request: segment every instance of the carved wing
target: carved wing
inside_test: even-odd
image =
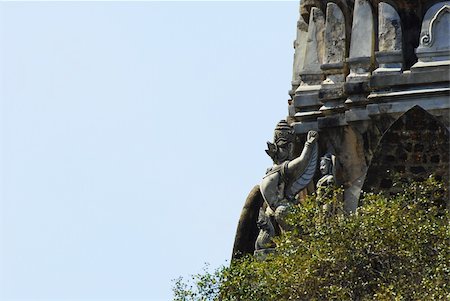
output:
[[[257,224],[260,209],[263,204],[263,198],[260,189],[259,184],[252,189],[247,198],[241,213],[238,225],[236,232],[232,256],[232,259],[237,259],[247,254],[253,254],[255,248],[255,244],[259,231]]]
[[[294,196],[303,189],[310,183],[314,176],[317,167],[318,153],[318,147],[317,143],[314,143],[310,159],[307,166],[304,171],[299,177],[298,179],[294,181],[294,182],[289,189],[288,194],[288,195],[293,196]]]

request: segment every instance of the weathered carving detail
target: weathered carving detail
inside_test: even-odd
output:
[[[316,185],[317,189],[317,195],[318,199],[321,199],[326,188],[335,186],[335,177],[334,172],[335,160],[335,156],[330,153],[325,154],[321,159],[320,157],[320,161],[319,168],[322,175],[322,176],[318,181]]]
[[[294,42],[294,50],[295,48],[294,55],[293,66],[292,87],[289,93],[292,100],[295,94],[296,89],[299,87],[301,81],[300,78],[300,71],[303,70],[304,60],[306,48],[308,31],[308,26],[306,22],[300,17],[297,24],[297,34],[296,39]],[[294,110],[290,115],[294,116],[295,112]]]
[[[442,61],[448,61],[450,58],[450,1],[446,1],[437,3],[430,7],[423,18],[421,32],[420,44],[416,51],[419,62],[414,65],[411,69],[423,70],[419,68],[433,66],[433,62]],[[446,67],[448,68],[448,63]]]
[[[386,74],[386,72],[394,73],[398,73],[402,70],[403,62],[402,39],[402,35],[401,20],[395,8],[388,4],[383,2],[379,2],[378,25],[379,49],[376,53],[376,58],[379,65],[379,68],[374,71],[374,74],[381,73]]]
[[[322,177],[318,181],[316,185],[317,188],[316,193],[318,203],[323,205],[323,212],[326,216],[330,216],[341,213],[344,213],[343,206],[343,195],[342,191],[336,191],[337,186],[335,174],[336,156],[330,153],[326,154],[320,158],[320,162],[319,167]]]
[[[346,51],[346,32],[344,15],[338,5],[331,3],[327,3],[325,33],[325,51],[323,61],[321,68],[325,74],[326,78],[321,84],[321,88],[319,93],[319,97],[323,105],[320,109],[320,111],[327,115],[341,111],[343,111],[345,98],[343,89],[344,87],[346,67],[345,59]]]
[[[428,46],[432,46],[432,45],[434,41],[433,31],[434,23],[445,13],[450,13],[450,5],[447,4],[440,8],[430,21],[428,28],[428,33],[426,33],[422,36],[421,41],[421,45]]]
[[[271,238],[275,236],[275,229],[271,221],[269,216],[268,216],[263,208],[260,208],[257,222],[257,226],[260,231],[256,240],[255,245],[255,250],[259,250],[272,248],[275,246],[274,245]]]
[[[324,80],[324,74],[320,67],[323,61],[324,44],[325,17],[320,9],[313,7],[311,10],[307,38],[305,53],[303,60],[303,67],[299,73],[301,81],[300,85],[295,92],[294,100],[294,104],[298,112],[295,115],[296,122],[294,126],[297,133],[306,133],[310,130],[317,130],[317,117],[323,115],[318,109],[323,105],[319,100],[320,83]]]
[[[293,158],[294,134],[292,127],[283,120],[278,123],[274,134],[274,143],[268,142],[268,149],[266,151],[273,161],[274,165],[267,170],[266,174],[261,183],[261,193],[267,206],[265,210],[261,209],[258,220],[258,225],[260,232],[255,244],[255,254],[267,252],[272,247],[271,238],[275,235],[277,226],[281,232],[288,229],[285,223],[285,216],[288,207],[297,203],[296,195],[302,189],[306,187],[313,178],[317,162],[317,145],[316,141],[318,137],[317,132],[311,131],[308,133],[306,142],[303,151],[299,157]]]
[[[347,108],[349,108],[345,113],[346,123],[361,120],[370,120],[365,108],[368,102],[369,87],[369,83],[374,64],[375,35],[374,24],[374,18],[371,5],[368,0],[356,0],[354,9],[349,58],[347,60],[350,70],[350,72],[346,79],[344,87],[347,98],[345,102]]]

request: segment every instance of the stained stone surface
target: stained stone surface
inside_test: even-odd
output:
[[[402,46],[403,40],[401,24],[401,20],[395,8],[388,4],[380,1],[378,8],[378,51],[375,55],[379,66],[373,73],[374,74],[382,73],[384,75],[389,72],[392,73],[400,73],[403,65],[403,57]]]
[[[449,86],[448,84],[450,80],[449,67],[441,62],[417,62],[410,71],[404,72],[400,74],[384,74],[381,76],[372,76],[370,80],[370,85],[373,91],[369,98],[376,94],[383,94],[388,93],[392,95],[410,94],[415,92],[421,85],[428,84],[434,84],[435,87],[424,88],[425,91],[433,92],[437,88],[442,88],[442,86]],[[397,91],[390,91],[392,86],[403,86],[407,87],[403,91],[397,89]]]
[[[308,30],[307,40],[303,65],[300,75],[315,74],[321,74],[322,72],[320,66],[322,63],[324,51],[324,38],[325,22],[325,18],[323,14],[319,9],[314,7],[311,11]],[[307,83],[307,79],[305,82],[302,77],[303,82]]]
[[[374,46],[374,22],[372,10],[370,3],[366,0],[356,0],[355,3],[353,19],[351,40],[349,57],[352,58],[368,57],[369,58],[373,56]]]
[[[393,186],[393,182],[407,180],[423,180],[431,175],[435,175],[438,179],[442,179],[448,181],[449,173],[449,133],[445,126],[420,107],[416,106],[400,117],[389,129],[384,135],[379,144],[376,150],[370,166],[368,170],[363,190],[384,191],[396,192],[398,188]]]
[[[347,121],[354,121],[359,120],[357,116],[364,116],[364,112],[359,112],[361,109],[352,109],[355,107],[364,107],[367,102],[366,96],[369,94],[369,86],[368,84],[373,67],[374,59],[374,32],[374,19],[371,6],[368,0],[356,0],[354,9],[349,58],[347,60],[350,70],[350,72],[346,79],[344,87],[344,91],[347,95],[346,106],[355,112],[345,112]],[[349,118],[356,115],[357,119]]]
[[[317,117],[322,114],[318,109],[323,105],[319,100],[319,92],[324,75],[320,67],[322,63],[324,52],[324,42],[325,18],[322,11],[315,7],[311,9],[308,27],[308,31],[303,68],[300,72],[301,84],[295,92],[294,102],[297,112],[294,116],[295,120],[304,124],[305,126],[293,126],[298,130],[307,128],[312,129],[317,128]]]
[[[326,16],[325,37],[325,54],[323,60],[323,64],[342,64],[345,60],[345,49],[346,45],[345,36],[345,21],[344,16],[340,8],[334,3],[331,2],[327,4]]]
[[[302,122],[297,122],[293,123],[293,127],[296,133],[306,133],[309,131],[313,130],[317,131],[318,129],[318,122],[316,121],[306,121]]]
[[[343,86],[345,79],[345,63],[346,45],[345,18],[340,8],[334,3],[328,3],[327,6],[326,17],[325,40],[325,50],[322,68],[327,78],[323,81],[319,94],[319,97],[323,105],[320,109],[320,111],[327,115],[334,114],[337,110],[342,111],[344,101],[340,101],[339,99],[343,98]]]
[[[401,21],[399,16],[396,10],[390,5],[380,1],[379,6],[378,21],[378,30],[379,42],[378,51],[381,52],[402,51],[402,38]]]
[[[304,21],[302,17],[300,17],[297,23],[297,34],[296,39],[294,42],[294,47],[295,51],[294,52],[293,71],[292,84],[292,88],[289,93],[292,99],[296,89],[297,89],[300,84],[300,78],[299,71],[303,70],[305,54],[308,35],[308,24]]]

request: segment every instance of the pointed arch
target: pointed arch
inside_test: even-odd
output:
[[[394,182],[408,179],[421,180],[426,178],[431,175],[435,175],[436,177],[448,182],[449,178],[449,131],[443,124],[432,115],[419,106],[415,106],[398,118],[388,129],[383,135],[375,151],[369,166],[363,187],[363,191],[386,191],[395,192]]]

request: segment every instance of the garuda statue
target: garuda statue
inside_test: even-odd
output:
[[[309,184],[313,178],[317,167],[318,149],[317,145],[318,133],[314,131],[309,131],[302,153],[297,157],[293,156],[295,137],[294,129],[286,121],[282,120],[277,125],[274,132],[274,142],[267,142],[268,148],[265,152],[273,159],[273,166],[268,169],[260,185],[254,187],[248,196],[241,214],[235,239],[232,258],[236,259],[243,255],[264,252],[273,248],[272,237],[287,229],[284,220],[287,208],[297,203],[297,194]]]

